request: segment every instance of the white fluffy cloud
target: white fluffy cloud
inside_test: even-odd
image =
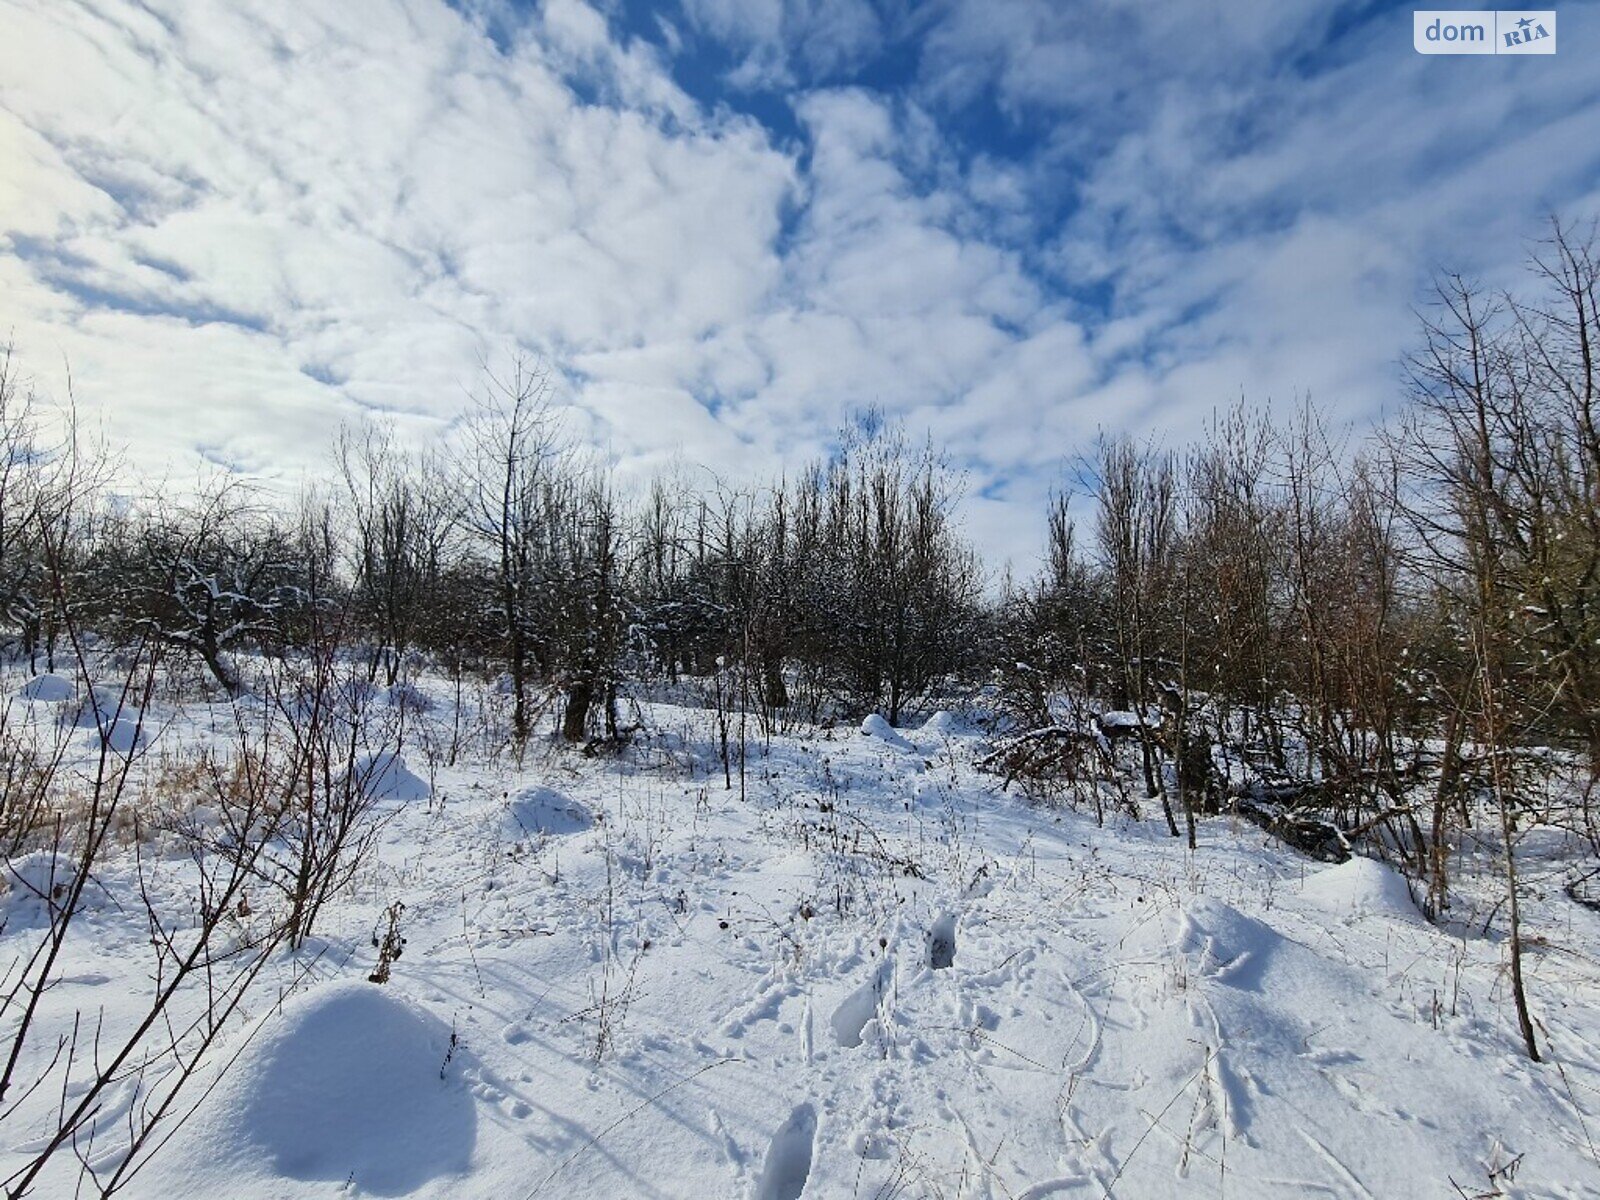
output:
[[[585,430],[634,477],[678,459],[740,477],[782,470],[822,450],[849,410],[875,404],[945,442],[970,474],[968,517],[995,565],[1012,554],[1026,571],[1041,534],[1037,503],[1100,427],[1183,438],[1231,397],[1308,393],[1359,419],[1393,399],[1412,303],[1435,261],[1504,272],[1542,212],[1596,203],[1600,91],[1565,14],[1561,56],[1512,62],[1420,59],[1384,17],[1282,4],[1167,6],[1104,0],[1071,10],[1025,0],[952,0],[917,18],[855,0],[742,4],[689,0],[658,46],[579,0],[550,0],[534,13],[432,0],[219,5],[166,0],[0,0],[0,317],[47,391],[60,398],[69,361],[79,404],[145,474],[184,476],[199,459],[278,479],[326,469],[325,449],[339,423],[373,409],[402,414],[410,437],[438,436],[465,407],[481,361],[522,348],[544,355]],[[690,96],[672,74],[683,37],[716,38],[732,52],[732,89],[780,89],[800,135],[780,137],[729,105]],[[914,80],[891,95],[844,82],[888,40],[915,60]],[[956,119],[970,106],[992,105],[996,132],[1035,131],[1027,150],[991,148]]]
[[[299,468],[338,422],[365,406],[415,412],[445,421],[460,410],[477,358],[521,345],[544,353],[559,370],[572,358],[675,343],[688,347],[760,307],[781,274],[773,243],[794,170],[749,123],[703,119],[659,71],[641,78],[638,60],[624,55],[594,68],[630,95],[617,105],[580,102],[566,78],[576,58],[602,58],[606,26],[590,10],[553,4],[540,27],[502,55],[472,22],[435,3],[244,7],[175,5],[160,19],[133,8],[38,3],[12,13],[0,118],[8,147],[2,185],[26,202],[4,208],[8,322],[33,360],[58,350],[72,361],[80,396],[147,468],[195,446],[254,471]],[[625,422],[628,438],[648,440],[634,405],[602,386],[575,398]]]

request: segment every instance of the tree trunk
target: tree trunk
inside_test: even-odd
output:
[[[208,636],[201,639],[199,648],[201,656],[206,665],[218,682],[230,696],[237,696],[242,689],[242,684],[237,674],[228,664],[214,637]]]
[[[563,739],[569,742],[579,742],[583,740],[587,731],[588,719],[594,696],[594,685],[588,681],[581,681],[573,684],[569,690],[563,715],[562,732]]]
[[[1461,711],[1455,707],[1447,719],[1444,751],[1434,797],[1430,852],[1429,883],[1426,906],[1428,915],[1435,920],[1441,919],[1448,902],[1448,865],[1449,841],[1446,835],[1447,814],[1459,767],[1459,750],[1461,734]]]
[[[1488,748],[1493,788],[1500,818],[1508,907],[1508,945],[1513,998],[1520,1028],[1530,1060],[1541,1061],[1527,1000],[1522,967],[1519,890],[1514,848],[1515,825],[1511,810],[1511,798],[1506,777],[1498,707],[1498,694],[1490,661],[1487,634],[1480,630],[1480,674]]]
[[[762,668],[762,680],[763,702],[769,710],[780,710],[788,707],[790,701],[782,671],[782,657],[774,654],[763,655]]]

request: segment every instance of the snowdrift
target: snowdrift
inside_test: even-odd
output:
[[[1335,913],[1347,916],[1378,916],[1406,923],[1419,923],[1423,920],[1405,880],[1390,867],[1373,859],[1356,857],[1342,864],[1315,873],[1307,877],[1302,889],[1302,896]]]
[[[930,715],[921,727],[922,732],[939,736],[964,734],[970,732],[969,724],[961,717],[947,710],[941,709]]]
[[[410,771],[403,757],[393,751],[360,757],[354,764],[354,775],[364,795],[371,799],[409,802],[429,799],[432,793],[428,782]]]
[[[14,694],[24,700],[40,703],[60,703],[72,699],[76,693],[73,683],[64,677],[53,674],[42,674],[29,679]]]
[[[461,1082],[450,1027],[389,989],[360,981],[324,985],[286,1004],[281,1015],[263,1016],[235,1065],[172,1156],[160,1164],[170,1184],[186,1178],[185,1195],[240,1195],[236,1173],[301,1182],[352,1183],[355,1194],[395,1196],[412,1192],[431,1180],[468,1171],[477,1137],[475,1102]],[[273,1194],[295,1194],[295,1188],[278,1185]]]
[[[50,850],[40,850],[13,857],[0,872],[0,927],[11,930],[42,928],[49,924],[51,911],[66,897],[76,878],[77,864],[69,855]],[[96,907],[98,896],[95,888],[86,888],[83,904],[91,908]]]
[[[594,815],[585,805],[552,788],[536,786],[518,793],[508,801],[505,825],[506,833],[514,839],[543,836],[563,836],[584,831],[594,825]]]
[[[68,684],[68,691],[60,700],[59,719],[63,726],[88,731],[93,738],[103,739],[108,748],[117,754],[128,755],[147,746],[153,733],[147,716],[141,715],[137,696],[124,694],[119,688],[96,686],[80,700]],[[39,676],[23,687],[39,683],[40,698],[59,696],[66,681],[59,676]]]
[[[879,714],[874,713],[865,718],[860,727],[861,733],[865,736],[876,739],[896,749],[909,752],[916,749],[911,743],[893,728],[885,718]]]

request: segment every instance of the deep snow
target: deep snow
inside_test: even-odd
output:
[[[752,743],[743,799],[712,760],[710,714],[661,706],[647,714],[662,734],[619,761],[536,749],[525,759],[427,768],[414,744],[373,771],[385,820],[375,855],[299,957],[283,955],[210,1067],[216,1088],[128,1190],[134,1196],[694,1197],[1375,1196],[1600,1196],[1600,1168],[1592,1143],[1600,1105],[1600,924],[1551,885],[1558,863],[1529,864],[1530,992],[1553,1063],[1534,1065],[1520,1051],[1498,938],[1481,934],[1494,880],[1463,893],[1450,931],[1424,922],[1398,875],[1365,860],[1324,868],[1225,818],[1205,820],[1193,855],[1151,822],[1096,826],[1091,816],[1031,807],[974,769],[982,737],[948,715],[912,731],[868,724]],[[147,989],[138,910],[106,901],[133,884],[131,860],[106,873],[51,1005],[126,1021]],[[386,986],[367,983],[381,911],[402,899],[407,947]],[[146,721],[159,750],[228,724],[197,709],[166,709]],[[25,947],[39,898],[12,880],[0,956]],[[12,1120],[3,1131],[12,1156],[35,1134]],[[70,1180],[58,1176],[40,1195],[69,1195]],[[424,719],[446,720],[443,688]],[[177,881],[185,864],[167,859],[156,868]]]

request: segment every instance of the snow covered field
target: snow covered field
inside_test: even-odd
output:
[[[743,796],[712,757],[710,713],[662,705],[646,710],[652,735],[619,759],[552,751],[430,769],[413,746],[380,770],[380,841],[299,953],[278,952],[181,1107],[205,1098],[124,1194],[157,1197],[423,1196],[456,1198],[1233,1196],[1600,1196],[1600,918],[1561,894],[1561,835],[1534,830],[1526,876],[1529,989],[1550,1062],[1534,1065],[1521,1050],[1498,940],[1481,932],[1496,890],[1487,880],[1475,908],[1469,870],[1451,930],[1424,922],[1399,877],[1375,861],[1315,864],[1227,817],[1205,820],[1192,855],[1159,826],[1032,807],[974,768],[984,738],[948,714],[909,731],[874,722],[751,742]],[[131,1021],[154,985],[132,841],[98,878],[46,1006],[53,1021]],[[146,765],[205,739],[219,715],[198,704],[146,714]],[[7,1170],[24,1161],[61,1096],[32,1095],[4,1123]],[[10,962],[37,940],[39,899],[9,879],[0,960]],[[155,839],[139,848],[145,876],[178,894],[187,864]],[[134,1080],[111,1091],[96,1124],[107,1155],[137,1094]],[[405,945],[386,984],[367,982],[394,901]],[[37,682],[12,707],[50,721],[62,700]],[[65,1155],[36,1194],[71,1195],[78,1165]],[[85,755],[98,737],[92,727],[73,736]],[[426,721],[445,721],[442,688]]]

